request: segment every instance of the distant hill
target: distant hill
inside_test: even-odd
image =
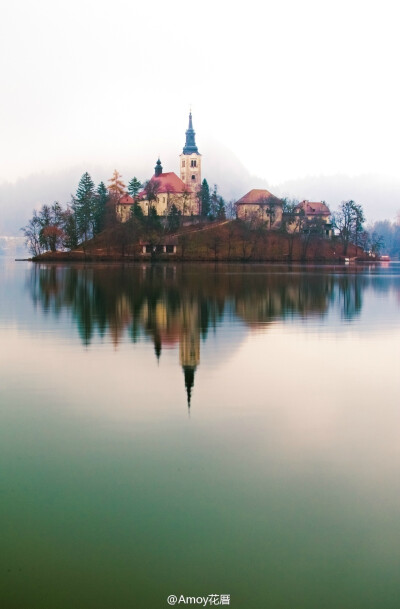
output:
[[[204,142],[201,151],[203,158],[203,175],[212,187],[215,182],[226,200],[237,200],[253,188],[267,189],[278,196],[287,196],[291,198],[315,200],[325,200],[333,211],[342,200],[353,199],[363,206],[368,222],[383,219],[393,219],[400,209],[400,179],[386,179],[376,175],[350,176],[343,175],[325,176],[309,176],[274,185],[261,177],[252,175],[236,156],[217,142]],[[85,164],[54,173],[32,174],[13,183],[0,183],[0,235],[18,235],[20,227],[25,226],[34,209],[40,207],[45,203],[51,203],[56,200],[64,204],[70,200],[71,194],[75,192],[80,178],[85,171],[89,171],[96,184],[102,180],[106,182],[114,169],[114,164],[104,167]],[[135,175],[141,180],[147,180],[152,174],[157,155],[146,152],[145,156],[135,161],[118,164],[116,168],[121,172],[126,183]],[[178,172],[178,152],[167,155],[162,161],[164,170]]]

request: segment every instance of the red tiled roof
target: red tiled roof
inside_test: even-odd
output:
[[[249,204],[253,204],[258,205],[267,204],[273,201],[277,203],[282,201],[272,194],[267,190],[259,189],[253,189],[236,202],[236,205]]]
[[[296,208],[303,209],[306,215],[330,215],[330,211],[326,204],[322,202],[310,202],[305,200],[298,204]]]
[[[163,173],[156,177],[155,175],[151,178],[151,182],[156,182],[159,184],[159,188],[158,193],[170,193],[175,194],[182,193],[188,190],[188,189],[184,182],[173,172],[166,172],[168,173]],[[144,189],[140,194],[143,199],[147,196]]]
[[[134,199],[127,194],[124,194],[119,200],[119,204],[126,205],[133,205],[134,203]]]

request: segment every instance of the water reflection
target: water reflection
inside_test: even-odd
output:
[[[355,320],[362,310],[364,291],[371,285],[373,290],[386,291],[392,286],[399,290],[399,278],[376,277],[364,272],[352,273],[325,272],[320,269],[309,272],[294,268],[251,266],[216,266],[208,265],[184,266],[178,265],[108,266],[49,266],[33,266],[29,279],[29,288],[32,299],[47,315],[60,316],[63,311],[70,313],[77,327],[83,344],[88,347],[96,336],[109,337],[116,348],[123,339],[136,343],[139,339],[150,340],[154,346],[155,355],[159,360],[163,348],[179,345],[179,361],[183,372],[189,408],[193,389],[196,370],[200,363],[201,340],[206,340],[210,328],[217,329],[225,316],[232,315],[250,328],[265,327],[280,320],[322,318],[332,310],[339,314],[337,318],[348,321]]]

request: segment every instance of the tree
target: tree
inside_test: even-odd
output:
[[[152,231],[160,232],[161,228],[162,228],[161,225],[160,218],[157,213],[157,210],[155,206],[151,206],[147,220],[147,225],[149,230]]]
[[[63,214],[63,229],[64,233],[63,244],[64,247],[70,250],[76,249],[79,241],[77,225],[76,221],[76,217],[71,208],[68,206],[66,210]]]
[[[135,202],[133,206],[131,208],[131,216],[137,220],[143,223],[144,215],[142,208],[138,202]]]
[[[58,202],[54,202],[51,206],[47,205],[43,205],[39,213],[40,229],[39,238],[42,248],[46,251],[50,250],[50,251],[55,252],[58,247],[62,245],[63,234],[62,225],[62,210],[60,205]]]
[[[370,236],[369,241],[370,250],[373,255],[379,256],[381,252],[381,251],[385,246],[385,241],[383,236],[378,233],[374,231]]]
[[[170,208],[167,217],[167,225],[168,229],[170,232],[174,232],[178,230],[180,226],[182,213],[177,207],[174,203],[170,206]]]
[[[364,213],[361,205],[356,204],[352,199],[348,201],[343,201],[340,206],[338,211],[333,216],[333,225],[339,230],[339,238],[343,246],[343,255],[347,254],[349,244],[354,243],[357,248],[361,234],[363,230],[363,223],[365,222]]]
[[[293,257],[293,250],[295,241],[303,223],[304,211],[297,209],[298,202],[297,200],[283,199],[282,219],[281,221],[280,232],[285,235],[288,245],[288,260],[291,261]]]
[[[214,220],[217,218],[219,206],[219,202],[218,189],[216,184],[214,184],[214,187],[212,193],[210,197],[210,208],[209,215],[210,219]]]
[[[270,197],[264,200],[265,206],[265,212],[268,218],[268,229],[271,230],[271,227],[274,222],[276,217],[277,203],[273,198]]]
[[[115,169],[112,177],[108,180],[109,184],[108,189],[110,197],[114,204],[116,204],[122,195],[125,194],[125,185],[121,178],[122,178],[121,174]]]
[[[95,189],[94,183],[88,172],[83,174],[79,183],[75,198],[73,200],[73,210],[75,214],[79,238],[84,237],[85,242],[93,233],[94,223]]]
[[[205,218],[209,217],[210,211],[210,192],[208,183],[206,179],[203,179],[202,184],[198,192],[199,203],[200,211],[201,216]]]
[[[142,185],[140,181],[135,177],[130,180],[130,181],[128,185],[128,192],[134,200],[136,203],[138,196],[139,192],[142,187]]]
[[[225,202],[221,195],[218,198],[217,217],[218,220],[225,220],[226,218]]]
[[[182,194],[182,214],[185,215],[188,210],[191,193],[187,190],[184,190]]]
[[[236,219],[237,215],[235,200],[231,200],[225,204],[225,206],[226,218],[231,219]]]
[[[40,219],[36,210],[34,210],[33,215],[26,226],[27,227],[21,228],[24,235],[26,244],[31,254],[38,257],[42,252],[40,241],[40,236],[41,226]]]
[[[220,233],[220,228],[216,226],[213,230],[209,231],[208,240],[208,247],[213,251],[214,255],[214,260],[217,261],[218,259],[218,255],[220,248],[221,244],[223,243],[223,239],[221,234]]]
[[[97,187],[96,192],[94,198],[94,212],[93,233],[96,234],[100,233],[105,227],[106,211],[106,207],[109,200],[109,195],[106,187],[104,182],[100,182],[99,186]]]
[[[158,193],[160,189],[160,185],[158,181],[151,179],[145,183],[143,191],[144,193],[144,197],[147,202],[148,208],[148,216],[150,216],[151,209],[154,205],[153,204],[157,202],[158,197]]]
[[[307,256],[307,252],[311,241],[314,237],[320,238],[323,234],[324,229],[326,225],[324,221],[319,215],[309,219],[304,215],[300,221],[301,231],[301,241],[302,249],[301,254],[302,260],[306,260]]]

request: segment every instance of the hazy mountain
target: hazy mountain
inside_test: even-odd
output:
[[[226,200],[237,199],[253,188],[265,188],[277,195],[300,199],[323,200],[334,210],[342,200],[353,199],[364,207],[368,221],[387,218],[392,220],[400,208],[400,180],[373,175],[345,176],[347,175],[313,176],[290,180],[279,184],[272,184],[260,177],[253,175],[232,152],[214,141],[205,141],[200,149],[203,161],[203,175],[208,181],[211,187],[214,183],[218,184],[219,190]],[[76,190],[81,174],[88,170],[97,184],[102,180],[106,183],[116,165],[98,166],[87,164],[83,166],[70,167],[56,173],[44,173],[30,175],[13,183],[0,183],[0,235],[18,235],[20,227],[25,226],[34,209],[56,200],[63,204],[67,203]],[[121,172],[126,184],[134,175],[143,181],[151,177],[158,156],[145,149],[141,157],[117,165],[117,169]],[[179,171],[178,158],[179,150],[161,159],[165,171]]]

